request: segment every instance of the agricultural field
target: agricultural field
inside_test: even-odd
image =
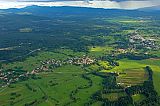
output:
[[[147,72],[146,73],[144,69],[127,69],[125,70],[121,73],[120,74],[117,79],[117,83],[121,85],[122,86],[126,87],[138,85],[143,84],[145,80],[146,81],[148,79]]]
[[[85,74],[86,72],[80,68],[81,67],[68,65],[60,68],[58,68],[51,73],[44,73],[38,74],[37,79],[32,79],[12,85],[8,88],[1,89],[1,93],[3,89],[3,93],[0,94],[1,99],[1,105],[7,105],[11,104],[16,105],[24,105],[24,103],[29,104],[35,101],[35,105],[41,105],[45,104],[49,106],[52,106],[57,104],[59,105],[63,105],[73,101],[71,95],[72,92],[78,88],[82,87],[82,88],[82,89],[78,89],[78,92],[72,96],[76,96],[74,97],[79,98],[77,102],[79,103],[77,104],[84,104],[88,97],[94,92],[101,88],[102,87],[98,84],[101,82],[101,78],[92,75],[88,75],[88,77],[89,77],[93,80],[94,84],[86,88],[83,88],[83,87],[87,86],[88,86],[89,82],[83,78],[82,79],[82,74]]]
[[[121,73],[123,74],[119,76],[121,79],[121,76],[123,80],[126,80],[126,79],[125,79],[128,74],[128,78],[130,74],[132,77],[128,79],[127,80],[130,80],[130,82],[138,81],[134,79],[136,79],[136,78],[142,81],[140,81],[140,82],[145,80],[147,77],[148,76],[144,73],[146,73],[144,69],[144,67],[148,65],[152,68],[153,72],[153,78],[154,86],[159,95],[160,95],[159,84],[160,66],[160,60],[155,59],[139,60],[132,60],[124,59],[119,61],[119,66],[114,68],[110,70],[101,70],[104,72],[116,72]],[[136,74],[135,76],[132,74]]]

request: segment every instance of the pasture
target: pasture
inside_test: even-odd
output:
[[[71,65],[66,65],[59,68],[58,68],[53,72],[45,73],[41,73],[37,75],[39,77],[36,79],[30,79],[26,81],[20,82],[13,84],[8,87],[0,89],[0,103],[2,106],[5,105],[11,105],[9,104],[16,105],[24,105],[26,104],[30,105],[32,104],[42,106],[45,104],[45,106],[50,106],[59,105],[61,106],[69,103],[69,104],[74,106],[77,105],[82,105],[87,102],[92,94],[98,90],[102,88],[101,87],[102,78],[97,76],[92,75],[88,75],[88,78],[90,78],[92,82],[92,85],[90,81],[83,78],[82,75],[87,73],[85,71],[80,68],[82,67]],[[72,98],[76,97],[76,101]]]

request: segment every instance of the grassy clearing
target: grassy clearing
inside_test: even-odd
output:
[[[20,31],[18,32],[25,33],[32,32],[32,29],[30,28],[22,28],[18,30]]]
[[[110,18],[106,20],[107,22],[116,23],[129,24],[139,24],[149,22],[151,21],[141,20],[139,20],[128,17],[123,17],[123,19],[111,18],[113,19]]]
[[[108,68],[109,64],[109,62],[105,61],[99,61],[98,64],[103,67],[106,68]]]
[[[94,47],[90,47],[89,52],[88,56],[89,55],[90,56],[97,57],[102,56],[106,54],[109,54],[112,49],[113,51],[113,48],[111,47],[105,46],[101,47],[103,46],[96,46]]]
[[[89,50],[92,52],[100,52],[107,51],[113,49],[110,47],[105,47],[95,46],[97,47],[93,47]]]
[[[88,67],[91,71],[96,70],[100,69],[99,68],[99,65],[95,64],[93,64]]]
[[[126,23],[130,24],[139,23],[144,23],[149,21],[139,20],[122,20],[118,22],[122,23]]]
[[[146,98],[143,94],[136,94],[132,96],[133,101],[135,102],[139,102]]]
[[[124,59],[119,61],[117,62],[119,62],[119,66],[116,67],[110,70],[107,70],[107,72],[122,72],[127,69],[133,69],[138,68],[136,69],[140,68],[140,69],[145,67],[145,65],[141,64],[140,64],[135,61]]]
[[[98,101],[94,103],[93,102],[92,106],[102,106],[103,103],[99,101]]]
[[[100,71],[105,72],[109,71],[110,73],[110,69],[111,69],[114,67],[110,65],[109,62],[105,61],[98,61],[99,68],[103,68],[104,69]]]

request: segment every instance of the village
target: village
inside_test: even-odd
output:
[[[152,38],[146,38],[142,36],[136,32],[132,33],[134,34],[129,35],[129,42],[132,44],[133,48],[144,47],[148,49],[153,49],[158,50],[159,49],[159,45],[156,45],[156,40]]]
[[[126,49],[122,48],[119,48],[114,51],[114,53],[119,54],[134,53],[138,53],[137,49],[145,48],[149,50],[159,50],[160,48],[160,46],[157,42],[156,38],[154,38],[144,37],[139,34],[137,34],[139,33],[135,31],[134,33],[128,35],[129,39],[129,44],[130,42],[129,47],[130,48],[124,48]],[[148,54],[148,52],[143,53],[146,54]]]
[[[83,56],[81,57],[75,57],[71,58],[73,57],[67,59],[63,61],[59,60],[51,59],[43,61],[41,61],[41,65],[38,67],[34,69],[30,72],[25,71],[20,69],[12,69],[6,70],[0,69],[0,80],[2,83],[0,86],[3,87],[5,87],[11,84],[12,83],[13,83],[17,82],[21,80],[22,81],[27,79],[32,75],[33,75],[43,72],[53,72],[55,68],[60,67],[63,65],[68,65],[66,64],[75,65],[89,65],[95,62],[97,60],[93,59],[92,59],[87,56]]]

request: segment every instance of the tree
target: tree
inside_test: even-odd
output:
[[[0,63],[0,70],[2,67],[2,63]]]

